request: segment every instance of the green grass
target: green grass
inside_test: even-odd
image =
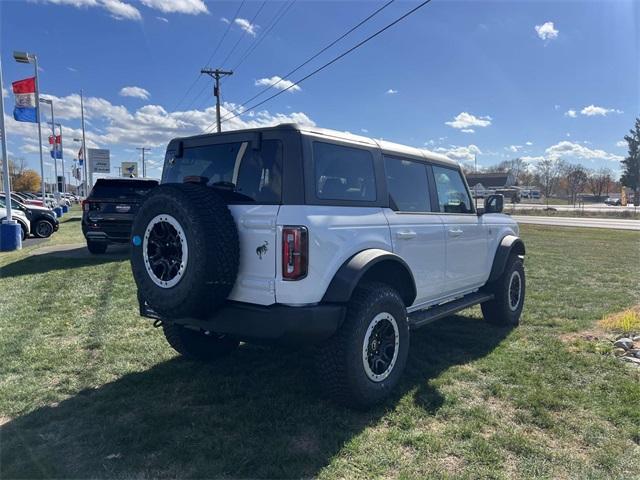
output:
[[[638,233],[593,229],[557,229],[524,225],[521,232],[527,246],[528,295],[521,327],[511,331],[484,324],[477,308],[430,325],[414,333],[407,370],[396,396],[370,412],[353,412],[327,402],[313,380],[310,351],[245,345],[228,358],[210,366],[182,360],[166,345],[161,333],[137,315],[134,285],[126,255],[112,255],[102,258],[62,258],[57,254],[31,255],[26,251],[0,255],[0,292],[12,292],[0,304],[0,478],[62,477],[67,478],[107,477],[360,478],[637,478],[640,453],[640,373],[586,342],[570,343],[562,339],[593,328],[604,315],[628,308],[640,299],[640,237]],[[48,244],[82,242],[78,221],[68,221]]]

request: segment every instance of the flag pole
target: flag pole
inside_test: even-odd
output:
[[[39,83],[38,64],[37,55],[33,55],[35,74],[35,93],[36,113],[38,126],[39,144],[40,165],[41,173],[41,190],[43,205],[46,206],[45,178],[43,154],[42,143],[42,135],[40,113],[40,106],[39,93],[40,95]]]
[[[7,149],[7,145],[4,110],[4,99],[1,93],[3,88],[2,67],[0,62],[0,121],[2,162],[3,172],[3,182],[5,194],[5,201],[7,214],[6,218],[0,226],[0,250],[5,251],[22,249],[21,238],[21,227],[12,217],[12,202]]]

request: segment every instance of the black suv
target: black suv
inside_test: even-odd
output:
[[[132,224],[140,204],[148,192],[158,185],[157,180],[117,178],[119,179],[98,179],[89,195],[83,202],[82,230],[87,242],[88,250],[94,254],[101,254],[105,253],[110,243],[128,243],[130,237]]]

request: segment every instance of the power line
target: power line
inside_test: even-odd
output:
[[[265,29],[263,33],[257,38],[254,41],[245,51],[236,65],[231,69],[235,71],[253,52],[268,35],[286,14],[296,1],[297,0],[291,0],[290,2],[284,3],[282,7],[278,10],[272,19],[270,23]]]
[[[362,46],[414,13],[431,2],[431,0],[425,0],[420,4],[407,12],[395,20],[366,38],[347,50],[299,80],[293,83],[286,88],[272,95],[266,99],[248,108],[242,112],[238,112],[228,118],[223,119],[224,122],[241,115],[246,111],[250,111],[273,99],[313,76]],[[210,129],[212,125],[210,125],[206,130]],[[231,113],[237,112],[237,109],[232,112]]]
[[[243,0],[237,10],[232,20],[230,20],[225,31],[223,35],[219,41],[216,47],[205,64],[205,68],[209,67],[210,63],[221,46],[229,31],[233,22],[238,18],[239,13],[243,6],[246,1],[247,0]],[[173,110],[175,111],[182,103],[186,99],[188,95],[201,77],[203,75],[200,73],[194,80],[180,100],[176,105]],[[202,89],[196,98],[202,95],[206,86],[205,84],[205,88]],[[194,103],[192,102],[189,107]]]
[[[280,76],[279,80],[275,81],[241,104],[231,113],[235,113],[239,109],[246,105],[280,83],[305,66],[326,51],[335,45],[343,39],[386,8],[392,4],[396,0],[389,0],[388,2],[373,12],[368,16],[357,24],[351,28],[342,35],[317,52],[309,58],[307,60],[290,71],[283,76]]]
[[[238,39],[234,46],[221,63],[223,67],[236,49],[246,34],[248,29],[243,29],[243,33]],[[253,17],[249,22],[250,24],[249,29],[253,26],[256,19],[260,13],[263,9],[267,2],[267,0],[264,0],[259,8]]]

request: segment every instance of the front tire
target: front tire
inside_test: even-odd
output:
[[[54,225],[47,220],[39,220],[34,226],[33,231],[36,237],[41,238],[48,238],[53,234],[54,230]]]
[[[357,288],[348,304],[346,316],[343,324],[335,335],[319,347],[316,354],[316,367],[321,387],[331,398],[340,403],[354,408],[367,408],[384,400],[398,383],[406,364],[409,347],[409,330],[405,306],[399,294],[389,286],[379,283],[370,283]]]
[[[165,323],[163,326],[163,331],[166,339],[170,346],[184,357],[191,360],[209,362],[225,356],[237,349],[239,342],[231,337],[218,335],[213,333],[209,334],[187,328],[177,324]]]
[[[503,273],[498,279],[489,286],[488,290],[494,294],[494,299],[490,301],[482,303],[481,307],[484,318],[487,322],[500,326],[509,326],[513,327],[519,325],[520,319],[524,304],[525,296],[525,273],[522,259],[515,255],[511,255],[508,260]]]

